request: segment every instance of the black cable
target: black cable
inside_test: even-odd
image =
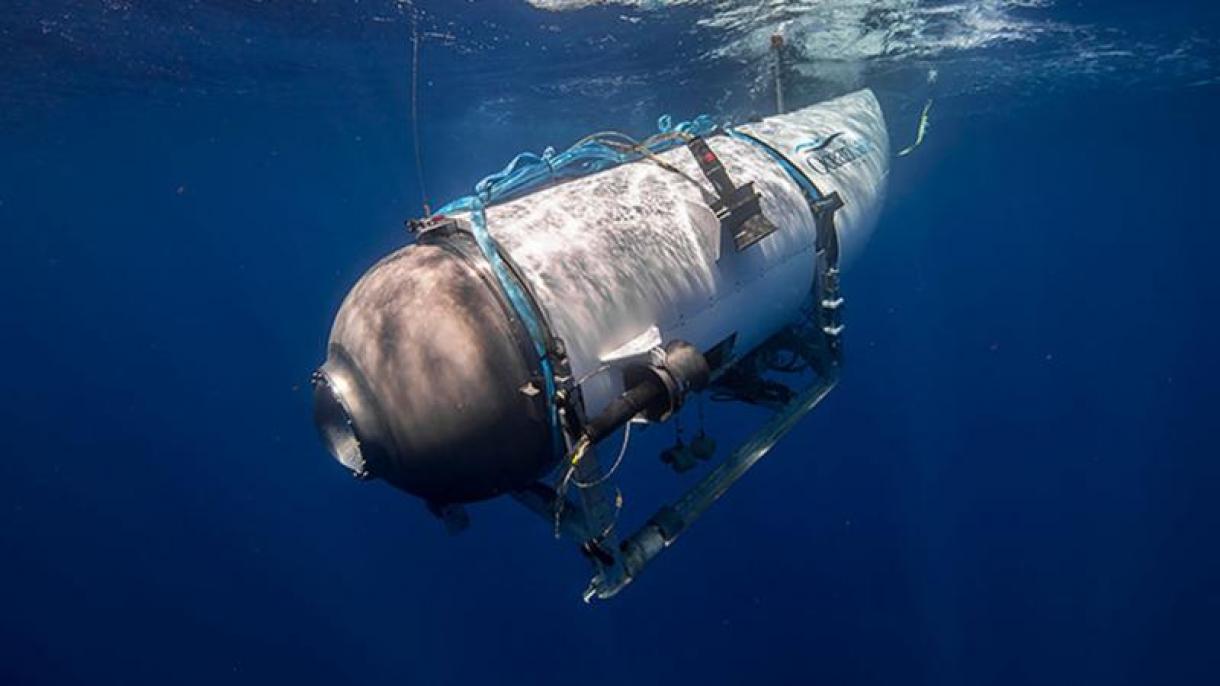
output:
[[[412,24],[412,67],[411,90],[411,114],[413,143],[416,171],[419,186],[421,190],[421,200],[424,216],[432,215],[425,182],[419,130],[418,101],[418,83],[420,40],[418,29],[418,11],[412,5],[410,9]]]

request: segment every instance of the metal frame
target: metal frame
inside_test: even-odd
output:
[[[633,581],[652,560],[667,548],[775,446],[799,421],[820,404],[837,384],[841,366],[842,298],[839,292],[838,251],[834,235],[833,214],[841,204],[835,195],[832,201],[811,202],[820,225],[827,228],[828,239],[817,251],[818,274],[812,294],[815,305],[819,358],[809,361],[818,378],[779,409],[749,439],[737,447],[709,473],[672,503],[661,507],[638,530],[620,542],[615,531],[617,489],[598,477],[601,473],[594,449],[590,449],[576,467],[579,483],[596,482],[593,486],[578,488],[578,502],[573,502],[541,482],[514,495],[519,502],[556,525],[557,533],[578,544],[594,567],[594,574],[582,598],[586,601],[611,598]]]
[[[612,597],[634,580],[648,563],[668,547],[775,446],[799,421],[820,404],[837,384],[837,375],[833,374],[811,384],[778,411],[746,441],[736,448],[700,481],[671,503],[660,508],[635,532],[620,542],[613,527],[617,516],[616,489],[608,482],[578,489],[578,502],[566,498],[561,507],[555,490],[540,482],[528,489],[514,493],[516,500],[549,522],[556,523],[563,537],[579,545],[594,567],[594,575],[583,596],[585,602]],[[595,481],[601,472],[595,454],[591,449],[580,462],[577,476],[583,481]]]
[[[623,542],[618,556],[622,573],[613,576],[602,573],[594,575],[584,596],[586,603],[594,598],[605,599],[614,596],[635,578],[648,563],[674,542],[714,503],[724,494],[808,413],[824,400],[837,383],[835,378],[813,384],[775,415],[747,441],[738,447],[713,470],[672,504],[661,508],[642,527]]]
[[[662,506],[635,532],[620,542],[614,527],[618,515],[617,490],[602,477],[594,449],[590,448],[576,466],[577,483],[593,484],[578,488],[578,503],[542,483],[514,495],[518,501],[555,524],[557,534],[576,542],[594,567],[594,574],[582,597],[586,601],[611,598],[633,581],[653,559],[666,549],[775,446],[804,417],[819,405],[837,384],[842,361],[843,302],[839,287],[839,245],[834,213],[844,205],[838,193],[823,194],[802,172],[782,164],[802,189],[817,225],[816,274],[813,285],[815,353],[807,361],[818,379],[793,397],[701,480],[670,504]],[[770,152],[777,161],[787,161],[767,144],[750,136],[744,136]]]

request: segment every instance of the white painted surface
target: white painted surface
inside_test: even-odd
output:
[[[598,372],[603,360],[656,328],[665,342],[680,338],[705,351],[736,332],[736,354],[747,352],[793,319],[813,283],[816,232],[812,215],[798,187],[776,161],[752,143],[718,135],[708,141],[737,185],[752,181],[762,196],[762,212],[779,230],[739,253],[729,237],[721,237],[719,226],[693,182],[645,160],[572,181],[488,209],[488,229],[521,272],[555,333],[565,341],[576,378],[589,377],[582,386],[587,412],[593,416],[621,390],[621,375],[614,370]],[[768,142],[798,166],[825,194],[837,190],[847,203],[836,218],[847,258],[861,250],[875,222],[888,170],[889,144],[880,107],[870,90],[860,92],[741,128]],[[711,190],[685,146],[660,155]],[[838,132],[819,159],[796,151],[801,144],[822,141]],[[855,158],[831,169],[843,157]]]

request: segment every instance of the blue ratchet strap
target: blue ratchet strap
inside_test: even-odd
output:
[[[792,179],[801,188],[811,205],[822,198],[822,194],[804,173],[798,169],[784,156],[770,145],[755,137],[733,128],[725,128],[726,132],[730,137],[748,142],[759,148],[774,160]]]
[[[453,212],[468,211],[472,233],[481,252],[484,256],[516,315],[524,325],[531,340],[532,346],[538,358],[547,408],[548,421],[551,427],[554,446],[560,446],[559,425],[554,399],[556,389],[553,368],[548,350],[547,335],[533,304],[509,269],[500,253],[498,245],[487,229],[485,201],[477,196],[468,196],[454,201],[445,207],[443,212]]]

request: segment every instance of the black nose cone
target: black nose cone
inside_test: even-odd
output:
[[[482,262],[455,246],[419,244],[402,250],[381,261],[362,277],[341,306],[330,339],[328,359],[315,377],[315,419],[330,453],[353,473],[384,479],[402,489],[436,503],[465,502],[489,498],[527,485],[554,465],[544,399],[535,391],[537,370],[516,320],[511,317]]]

